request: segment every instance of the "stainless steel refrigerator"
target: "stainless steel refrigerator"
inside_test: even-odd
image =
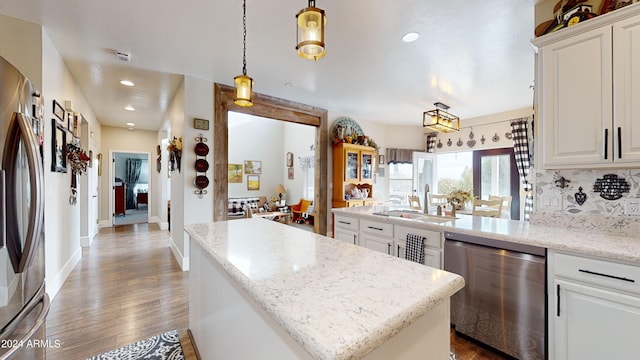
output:
[[[43,134],[42,101],[40,94],[29,80],[7,61],[0,57],[0,155],[1,162],[0,175],[0,359],[44,359],[47,347],[57,345],[47,343],[45,333],[45,319],[49,309],[49,299],[45,291],[44,218],[43,178],[44,174],[42,155]]]

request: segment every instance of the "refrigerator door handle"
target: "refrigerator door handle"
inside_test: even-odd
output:
[[[0,249],[4,247],[6,242],[6,198],[5,173],[3,169],[0,169],[0,221],[2,222],[0,225]]]
[[[34,336],[36,332],[40,330],[45,325],[46,317],[50,309],[50,299],[43,286],[38,292],[25,306],[18,316],[7,325],[5,327],[0,335],[0,339],[7,339],[8,337],[32,310],[42,302],[42,308],[29,331],[16,341],[24,341],[25,343]],[[3,359],[11,358],[12,355],[22,347],[19,346],[12,346],[9,351],[8,351],[2,355]]]
[[[5,192],[6,212],[6,245],[15,273],[22,273],[24,269],[30,266],[37,243],[41,235],[43,224],[43,196],[42,192],[43,182],[43,169],[35,135],[31,129],[30,118],[20,113],[13,113],[7,133],[2,161],[2,167],[5,172],[5,187],[10,190]],[[23,146],[27,159],[30,182],[29,186],[32,200],[29,210],[28,228],[25,236],[24,249],[20,237],[17,210],[16,186],[16,164],[21,142]]]

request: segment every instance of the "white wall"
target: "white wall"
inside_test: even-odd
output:
[[[287,204],[296,204],[303,198],[313,200],[314,195],[304,197],[305,179],[305,173],[300,164],[300,157],[314,157],[316,151],[311,149],[311,145],[316,146],[315,141],[316,127],[293,123],[283,122],[284,128],[283,150],[284,154],[281,154],[281,161],[283,165],[283,181],[282,183],[287,191],[286,196]],[[293,153],[293,179],[288,179],[288,170],[286,166],[286,157],[288,152]],[[314,181],[313,177],[310,181]]]
[[[50,171],[51,161],[51,141],[50,136],[51,120],[54,116],[52,112],[52,100],[55,99],[62,104],[66,99],[72,102],[74,110],[82,114],[88,122],[89,130],[94,133],[93,141],[89,141],[88,145],[82,144],[86,150],[92,150],[96,155],[100,149],[99,137],[101,132],[100,125],[62,60],[60,55],[53,45],[47,33],[43,29],[42,34],[42,91],[45,101],[45,121],[47,122],[44,145],[45,191],[47,195],[45,200],[46,272],[47,290],[50,296],[54,297],[71,271],[82,255],[80,240],[80,212],[89,210],[83,208],[88,204],[70,205],[69,202],[71,173],[56,173]],[[98,184],[93,182],[97,178],[93,172],[97,172],[97,167],[92,167],[90,180],[89,189],[97,188]],[[96,218],[86,219],[91,224],[95,224]],[[95,225],[91,227],[91,234],[95,234]]]

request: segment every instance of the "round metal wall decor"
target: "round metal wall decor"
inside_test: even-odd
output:
[[[195,163],[195,168],[197,172],[205,172],[207,171],[209,167],[209,162],[204,159],[197,159]]]
[[[209,184],[209,180],[207,176],[201,175],[197,175],[194,181],[195,186],[199,189],[205,189]]]
[[[195,145],[195,154],[198,156],[206,156],[209,152],[209,147],[205,144],[201,142]]]

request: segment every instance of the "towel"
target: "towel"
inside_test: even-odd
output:
[[[419,263],[424,265],[425,254],[424,250],[424,246],[425,238],[422,236],[409,233],[406,238],[405,259]]]

